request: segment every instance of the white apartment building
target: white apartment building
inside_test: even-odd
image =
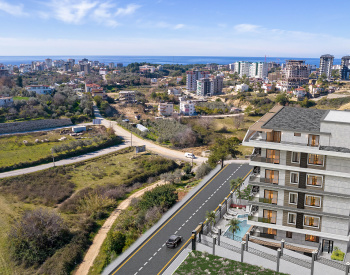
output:
[[[239,84],[235,86],[235,91],[238,92],[245,92],[249,90],[249,86],[248,85],[243,83],[244,84]]]
[[[191,116],[195,114],[195,104],[190,101],[180,101],[180,114]]]
[[[264,62],[254,62],[250,64],[249,78],[250,77],[260,78],[262,79],[267,78],[268,74],[268,64]]]
[[[171,103],[159,103],[158,107],[158,111],[160,116],[171,116],[173,113],[173,104]]]
[[[254,196],[250,201],[251,213],[248,219],[248,224],[254,226],[261,237],[267,241],[271,239],[279,241],[283,239],[289,244],[296,246],[300,245],[315,248],[320,248],[323,253],[331,253],[335,245],[346,254],[349,246],[350,196],[350,140],[346,137],[350,136],[350,112],[342,111],[310,109],[276,106],[249,128],[242,145],[255,147],[249,163],[254,169],[248,181],[252,188]]]
[[[50,86],[44,85],[29,85],[28,87],[27,85],[25,89],[29,91],[34,92],[37,94],[41,95],[44,94],[48,94],[52,92],[52,88],[48,87]]]
[[[241,61],[239,62],[235,62],[234,65],[234,72],[238,73],[241,78],[244,74],[247,77],[262,78],[266,78],[268,74],[268,64],[264,62],[245,62]]]
[[[209,71],[203,71],[196,70],[192,71],[187,71],[186,74],[187,75],[186,82],[186,89],[189,91],[196,91],[197,89],[197,80],[201,79],[202,78],[208,78],[209,76]]]
[[[246,62],[240,61],[234,63],[234,72],[239,74],[240,77],[243,77],[243,75],[247,75],[245,76],[249,77],[250,69],[250,62]]]
[[[325,54],[327,55],[322,55],[320,58],[320,69],[319,71],[320,75],[325,74],[329,80],[331,78],[331,74],[333,65],[334,56],[333,56],[329,54]]]

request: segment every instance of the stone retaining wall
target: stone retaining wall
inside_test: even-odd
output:
[[[71,120],[69,119],[45,119],[41,120],[37,120],[20,122],[8,123],[1,123],[0,126],[0,134],[14,133],[45,129],[50,128],[54,128],[59,127],[68,126],[73,124]]]

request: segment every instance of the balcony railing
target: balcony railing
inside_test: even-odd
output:
[[[273,199],[267,198],[252,197],[254,198],[250,199],[251,202],[258,202],[262,203],[273,204],[277,205],[277,198],[271,198]]]
[[[267,218],[252,216],[248,216],[248,220],[249,220],[257,222],[267,223],[272,224],[276,224],[276,218]]]
[[[262,157],[259,155],[255,155],[257,156],[251,156],[250,159],[252,161],[254,161],[268,163],[278,164],[280,163],[280,159],[278,158],[270,158]]]
[[[269,183],[278,185],[278,179],[268,178],[264,178],[259,176],[255,176],[251,175],[249,181],[252,182]]]
[[[284,144],[289,145],[306,146],[310,147],[314,147],[318,148],[320,146],[319,143],[313,143],[313,145],[309,144],[309,142],[301,143],[296,142],[278,141],[270,141],[266,140],[266,137],[264,137],[260,134],[257,132],[251,136],[247,141],[249,142],[250,140],[253,141],[263,142],[276,143]]]

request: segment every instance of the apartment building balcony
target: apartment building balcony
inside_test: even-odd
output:
[[[259,162],[275,164],[279,164],[280,162],[279,158],[273,158],[263,157],[260,155],[254,155],[250,156],[250,161],[254,161]]]
[[[249,221],[258,222],[272,224],[276,224],[276,220],[275,216],[274,218],[269,218],[254,216],[248,216],[248,219]]]
[[[249,181],[253,186],[255,182],[256,183],[260,185],[260,183],[273,184],[278,185],[278,177],[277,179],[275,178],[268,178],[262,177],[259,175],[251,175],[250,174]]]

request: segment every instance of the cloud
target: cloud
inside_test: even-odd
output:
[[[134,4],[130,4],[123,8],[117,8],[115,4],[111,3],[110,1],[90,0],[51,0],[48,4],[44,4],[51,8],[51,12],[53,17],[63,22],[70,24],[83,24],[91,20],[101,25],[105,25],[111,27],[115,27],[119,25],[116,19],[119,16],[131,15],[141,6]],[[39,15],[43,18],[47,19],[48,17],[45,12],[39,10]]]
[[[178,24],[174,26],[174,28],[175,30],[184,28],[186,26],[183,24]]]
[[[133,14],[136,10],[140,8],[142,6],[135,4],[130,4],[125,7],[127,8],[118,8],[117,12],[114,14],[117,16],[122,16],[129,15]]]
[[[10,4],[2,0],[0,0],[0,10],[14,16],[24,16],[29,15],[23,11],[23,4],[15,5]]]
[[[251,24],[237,24],[239,25],[235,25],[234,28],[237,32],[241,33],[252,32],[259,32],[261,28],[260,26]]]

